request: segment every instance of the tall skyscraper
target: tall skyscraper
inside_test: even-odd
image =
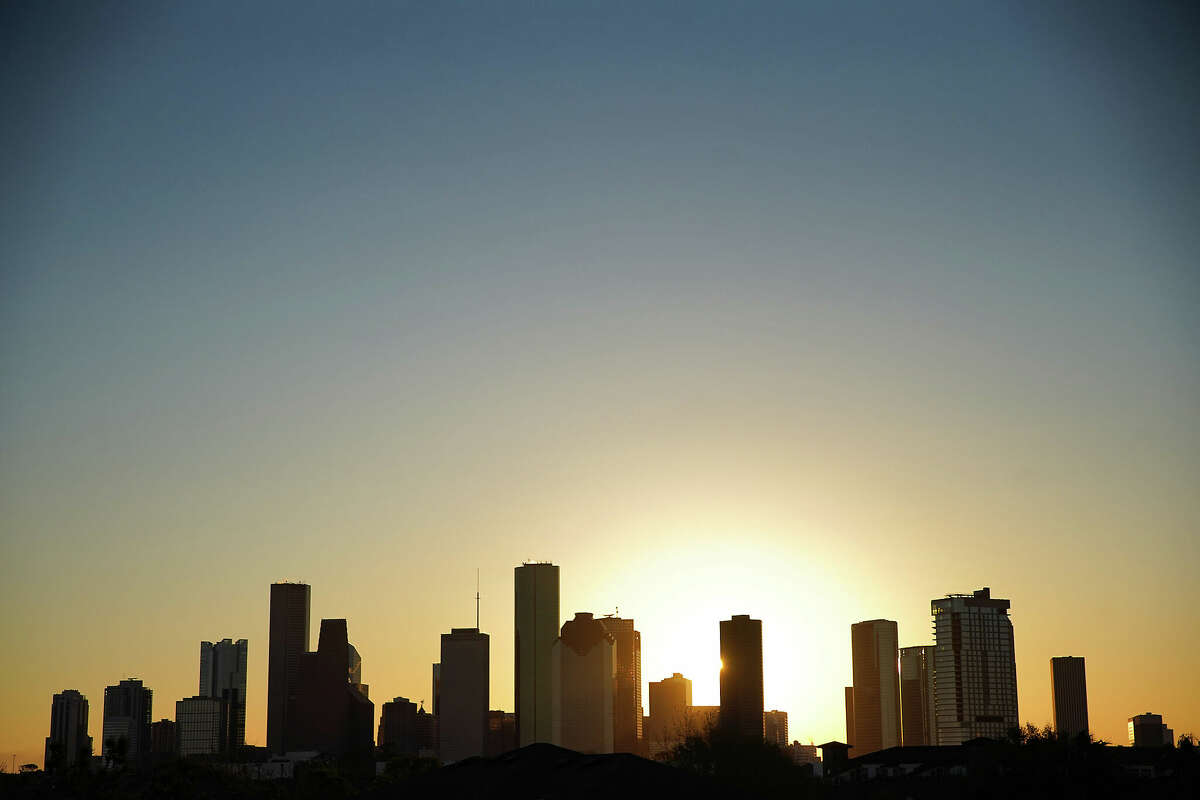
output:
[[[270,623],[268,665],[267,714],[267,745],[272,753],[281,754],[285,752],[288,723],[288,710],[292,701],[302,655],[308,652],[310,637],[310,586],[302,583],[273,583],[270,592]]]
[[[846,743],[853,748],[856,737],[854,723],[854,691],[852,686],[844,688],[845,715],[846,719]]]
[[[679,673],[674,673],[671,677],[649,684],[649,715],[644,733],[649,757],[655,757],[677,746],[691,732],[692,682]]]
[[[89,705],[86,697],[76,690],[68,689],[53,695],[52,700],[50,735],[46,738],[43,769],[47,772],[65,771],[91,758],[93,751],[92,739],[88,734]]]
[[[933,646],[914,646],[899,649],[901,713],[901,741],[903,746],[937,745],[934,711],[933,676]]]
[[[441,759],[445,762],[456,762],[470,757],[485,755],[489,705],[489,636],[480,632],[477,628],[457,628],[441,636],[441,681],[438,718]]]
[[[551,563],[524,563],[515,568],[515,638],[514,693],[519,743],[522,747],[535,742],[552,742],[553,700],[551,682],[551,650],[559,634],[559,567]]]
[[[956,745],[980,737],[1003,739],[1009,730],[1019,725],[1013,628],[1008,613],[1011,601],[991,597],[990,589],[986,587],[969,595],[954,594],[931,601],[935,635],[934,664],[934,686],[937,738],[939,745]]]
[[[788,748],[788,720],[786,711],[771,710],[764,712],[764,737],[767,742],[782,748]]]
[[[1085,666],[1084,657],[1053,657],[1051,661],[1051,683],[1055,730],[1060,737],[1072,738],[1089,731]]]
[[[899,746],[901,727],[898,664],[898,641],[897,624],[893,621],[877,619],[856,623],[851,626],[855,725],[856,738],[854,756],[861,756],[880,750]]]
[[[203,641],[200,646],[200,671],[198,696],[220,699],[227,704],[227,738],[221,745],[221,752],[234,755],[245,745],[245,724],[248,644],[246,639],[233,640],[226,638],[217,643]]]
[[[734,615],[731,619],[720,621],[720,727],[727,733],[762,740],[764,735],[763,724],[764,701],[763,678],[762,627],[761,620],[751,619],[749,615]]]
[[[119,761],[123,758],[128,764],[141,764],[150,751],[150,729],[152,710],[152,691],[144,687],[140,679],[129,678],[105,689],[103,730],[102,737],[102,754],[111,761]]]
[[[643,735],[642,725],[643,711],[641,693],[642,682],[641,663],[641,634],[635,628],[634,620],[610,616],[605,616],[599,620],[609,634],[613,637],[616,678],[614,693],[614,752],[642,753]]]
[[[591,613],[580,612],[563,625],[560,638],[553,644],[551,661],[552,727],[553,743],[571,750],[587,753],[613,753],[614,730],[613,726],[614,708],[615,667],[613,637]]]
[[[175,730],[178,743],[177,752],[180,757],[219,755],[228,747],[230,735],[229,731],[231,719],[229,702],[224,697],[210,696],[197,696],[176,701]]]
[[[333,756],[347,756],[365,759],[372,756],[374,741],[374,706],[350,680],[349,650],[346,619],[323,619],[321,623],[317,651],[302,654],[295,684],[291,691],[292,701],[288,708],[285,751],[316,751]]]

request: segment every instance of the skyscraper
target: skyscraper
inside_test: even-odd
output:
[[[379,720],[377,744],[387,757],[402,755],[416,756],[418,752],[416,721],[418,706],[404,697],[396,697],[391,701],[383,703]]]
[[[150,729],[152,710],[152,691],[144,687],[140,679],[129,678],[105,689],[103,730],[102,737],[102,754],[111,762],[125,761],[131,764],[141,764],[150,752]]]
[[[901,729],[897,642],[897,624],[893,621],[877,619],[852,624],[851,629],[855,725],[855,756],[861,756],[883,749],[899,746]]]
[[[285,751],[315,751],[333,756],[372,757],[374,740],[374,706],[350,680],[349,650],[346,619],[325,619],[321,622],[317,652],[302,653],[287,715]]]
[[[767,742],[782,748],[788,747],[788,719],[786,711],[771,710],[764,712],[764,737]]]
[[[614,691],[614,752],[642,753],[643,736],[642,723],[643,711],[641,693],[642,682],[641,665],[641,634],[635,628],[634,620],[610,616],[605,616],[599,620],[609,634],[613,636],[616,679]]]
[[[273,583],[270,592],[270,623],[268,665],[267,714],[267,745],[272,753],[281,754],[285,752],[288,723],[288,711],[297,681],[301,656],[308,651],[310,632],[310,586],[302,583]]]
[[[644,732],[649,756],[654,757],[671,749],[684,740],[685,736],[690,733],[692,701],[692,682],[679,673],[674,673],[671,677],[649,684],[649,717]]]
[[[551,650],[559,634],[559,567],[549,563],[524,563],[515,568],[515,642],[514,689],[519,745],[524,746],[536,742],[552,742],[553,700],[551,682]]]
[[[991,597],[989,587],[968,595],[954,594],[931,601],[935,635],[934,662],[934,686],[937,739],[939,745],[956,745],[980,737],[1003,739],[1009,730],[1019,725],[1013,628],[1008,613],[1011,601]]]
[[[217,643],[203,641],[200,646],[200,671],[198,696],[220,699],[228,705],[227,714],[226,739],[221,745],[220,751],[231,755],[237,753],[245,743],[245,731],[247,660],[248,643],[246,639],[233,640],[226,638]]]
[[[933,700],[933,646],[914,646],[899,649],[901,713],[901,742],[903,746],[933,745],[937,744]]]
[[[613,753],[613,732],[615,669],[613,637],[591,613],[580,612],[563,625],[560,638],[553,644],[551,661],[552,727],[553,743],[571,750],[587,753]]]
[[[748,615],[734,615],[731,619],[720,622],[720,726],[726,733],[762,740],[764,735],[763,724],[764,701],[763,688],[762,623]]]
[[[1085,666],[1084,657],[1053,657],[1051,661],[1051,683],[1055,730],[1060,737],[1072,738],[1089,731]]]
[[[1128,733],[1130,746],[1137,747],[1158,747],[1174,745],[1173,732],[1164,723],[1161,715],[1149,712],[1128,718]]]
[[[846,743],[853,748],[856,737],[854,723],[854,698],[853,687],[844,687],[845,716],[846,718]]]
[[[457,628],[441,636],[441,679],[438,720],[439,730],[439,753],[443,762],[453,762],[485,754],[489,705],[489,636],[480,632],[477,628]]]
[[[197,696],[176,701],[175,730],[178,744],[177,753],[181,757],[221,754],[228,745],[230,736],[229,729],[231,721],[229,702],[223,697],[211,696]]]
[[[65,771],[92,756],[93,748],[92,738],[88,734],[89,705],[85,696],[73,689],[68,689],[53,695],[51,717],[50,734],[45,741],[44,767],[45,772]]]

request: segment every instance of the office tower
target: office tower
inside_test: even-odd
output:
[[[199,696],[222,699],[228,706],[227,740],[222,743],[221,751],[230,755],[236,754],[245,744],[245,723],[248,643],[246,639],[233,640],[226,638],[217,643],[203,641],[200,646],[200,657]]]
[[[175,729],[178,743],[177,752],[180,757],[220,755],[228,745],[230,734],[230,705],[224,698],[211,696],[197,696],[176,701]]]
[[[405,755],[417,756],[419,750],[417,738],[416,722],[418,706],[404,697],[397,697],[390,701],[384,703],[381,708],[377,744],[386,757]]]
[[[851,626],[855,725],[855,756],[861,756],[883,749],[899,746],[901,726],[899,680],[897,665],[897,624],[893,621],[879,619],[856,623]]]
[[[438,704],[439,754],[443,762],[454,762],[484,754],[489,706],[489,636],[480,632],[477,628],[454,628],[450,633],[441,635],[441,683]]]
[[[373,751],[374,706],[349,680],[349,650],[346,619],[326,619],[321,621],[317,651],[301,655],[297,677],[287,715],[285,751],[317,751],[327,755],[369,758]]]
[[[111,763],[125,762],[139,765],[149,753],[150,744],[149,737],[152,709],[152,691],[144,687],[140,679],[129,678],[105,689],[103,730],[102,735],[102,755]]]
[[[1059,737],[1072,738],[1089,731],[1085,666],[1084,657],[1053,657],[1051,661],[1051,678],[1052,700],[1054,715],[1054,727]]]
[[[760,620],[751,619],[748,615],[734,615],[731,619],[720,622],[720,727],[728,734],[763,740],[763,692],[762,626]]]
[[[1173,746],[1173,732],[1163,722],[1163,716],[1149,712],[1128,718],[1128,733],[1130,746],[1137,747],[1152,747]]]
[[[150,736],[151,744],[150,751],[152,755],[161,758],[176,755],[178,744],[176,726],[174,721],[165,718],[150,724]]]
[[[788,724],[787,713],[783,711],[773,710],[764,712],[763,724],[765,741],[781,748],[788,748]]]
[[[552,647],[551,670],[552,700],[552,735],[554,744],[583,753],[611,753],[613,749],[613,730],[615,667],[613,637],[591,613],[580,613],[563,625],[561,635]]]
[[[439,712],[439,703],[441,683],[441,666],[439,662],[432,665],[432,689],[431,712],[433,716],[437,716]]]
[[[92,739],[88,734],[89,705],[86,697],[76,690],[68,689],[53,695],[52,700],[50,735],[45,739],[44,768],[46,772],[65,771],[91,758],[93,751]]]
[[[489,710],[488,715],[487,737],[485,745],[485,756],[492,757],[517,749],[516,720],[515,714],[501,710]]]
[[[854,724],[854,701],[853,686],[844,688],[844,695],[846,722],[846,744],[853,747],[856,738]]]
[[[267,745],[271,753],[280,754],[285,752],[288,723],[288,713],[297,680],[301,656],[308,651],[310,635],[310,586],[302,583],[273,583],[270,592],[270,622],[268,664],[267,713]]]
[[[956,745],[980,737],[1000,739],[1019,724],[1013,628],[1008,613],[1011,601],[991,597],[990,589],[986,587],[969,595],[951,595],[931,601],[935,633],[934,666],[934,686],[937,741],[939,745]]]
[[[690,732],[690,717],[692,706],[692,681],[676,672],[671,677],[649,684],[649,714],[644,732],[649,756],[653,758],[672,749],[682,742]]]
[[[643,737],[642,720],[643,712],[641,694],[642,681],[641,670],[641,634],[635,629],[634,620],[610,616],[605,616],[599,620],[609,634],[613,637],[616,678],[614,693],[614,752],[640,753]]]
[[[903,746],[936,745],[936,732],[934,712],[933,675],[933,646],[914,646],[899,649],[901,715],[901,742]]]
[[[551,680],[551,650],[559,634],[559,567],[549,563],[524,563],[515,568],[515,645],[514,690],[519,742],[522,747],[535,742],[551,742],[553,707]]]

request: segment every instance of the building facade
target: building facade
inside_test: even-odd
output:
[[[227,638],[215,643],[205,641],[200,644],[200,657],[199,696],[217,698],[227,703],[228,722],[226,739],[222,744],[221,751],[230,755],[236,754],[245,744],[245,725],[248,643],[244,638],[236,641]]]
[[[781,748],[787,748],[789,743],[788,730],[788,718],[786,712],[777,710],[764,711],[763,725],[765,741]]]
[[[522,747],[535,742],[553,742],[553,690],[551,685],[552,649],[559,636],[559,567],[551,563],[524,563],[514,569],[514,618],[515,632],[514,655],[514,699],[516,708],[519,743]]]
[[[485,755],[491,758],[517,749],[516,718],[515,714],[501,710],[489,710]]]
[[[613,638],[616,677],[614,691],[614,752],[643,754],[643,725],[641,654],[641,634],[635,628],[634,620],[611,616],[600,617],[601,624]]]
[[[734,615],[731,619],[720,621],[720,726],[725,733],[759,740],[763,740],[763,672],[762,625],[760,620],[751,619],[749,615]]]
[[[1174,735],[1172,730],[1164,723],[1161,715],[1149,712],[1128,718],[1128,733],[1130,746],[1137,747],[1153,747],[1174,746]]]
[[[377,745],[384,757],[407,755],[416,756],[419,751],[417,738],[416,721],[418,705],[403,697],[397,697],[390,701],[382,704],[378,728]]]
[[[111,765],[123,761],[129,764],[142,764],[150,752],[150,729],[152,710],[152,690],[144,687],[140,679],[129,678],[105,689],[103,730],[102,735],[102,754]]]
[[[921,746],[936,745],[936,734],[933,683],[933,646],[913,646],[899,649],[899,670],[901,709],[901,746]]]
[[[845,725],[846,729],[846,744],[853,748],[856,737],[855,735],[854,704],[854,691],[852,686],[844,688],[845,715],[846,719]]]
[[[1060,737],[1073,738],[1080,734],[1089,732],[1085,663],[1083,657],[1053,657],[1051,661],[1051,678],[1052,700],[1055,730]]]
[[[898,668],[898,640],[897,623],[889,620],[877,619],[856,623],[851,626],[855,728],[854,756],[860,756],[882,749],[899,746],[901,734],[900,696]]]
[[[349,650],[346,619],[326,619],[321,621],[317,651],[302,654],[287,716],[285,751],[313,751],[332,756],[368,759],[373,757],[374,705],[349,679]]]
[[[302,583],[273,583],[270,592],[270,620],[268,664],[267,711],[267,746],[273,754],[283,754],[286,749],[288,714],[298,677],[301,658],[308,650],[310,638],[310,586]]]
[[[91,759],[93,752],[93,743],[88,731],[89,704],[85,696],[75,689],[68,689],[53,695],[51,712],[50,735],[46,738],[43,768],[47,772],[57,772],[66,771]]]
[[[936,728],[939,745],[956,745],[980,737],[1003,739],[1009,730],[1019,725],[1013,628],[1009,616],[1010,600],[991,597],[990,590],[986,587],[969,595],[949,595],[931,602],[935,636],[934,661],[934,685]]]
[[[215,756],[223,753],[228,745],[230,722],[229,704],[223,697],[203,696],[182,699],[176,702],[175,728],[177,739],[177,752],[180,757]]]
[[[441,635],[440,694],[438,705],[439,735],[439,753],[442,760],[448,763],[485,754],[489,705],[489,637],[475,628],[458,628]]]
[[[552,717],[553,744],[583,753],[613,753],[615,665],[613,639],[603,624],[590,613],[580,612],[562,626],[561,636],[552,647],[551,679],[553,704]]]
[[[675,672],[671,677],[649,684],[649,713],[644,730],[646,745],[649,757],[656,758],[681,743],[690,732],[690,717],[692,705],[692,681]]]
[[[157,758],[168,758],[177,755],[178,740],[175,722],[165,718],[151,724],[150,730],[151,746],[151,754]]]

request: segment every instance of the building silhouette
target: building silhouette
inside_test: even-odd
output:
[[[422,757],[436,758],[439,738],[438,731],[438,718],[425,710],[422,704],[417,711],[415,719],[415,731],[418,755]]]
[[[1088,718],[1085,662],[1083,657],[1053,657],[1051,661],[1051,683],[1055,730],[1060,737],[1073,738],[1090,730]]]
[[[899,649],[899,670],[901,709],[901,743],[904,747],[937,745],[934,711],[933,678],[933,646],[914,646]]]
[[[310,586],[302,583],[272,583],[270,593],[270,622],[268,664],[267,710],[267,746],[271,753],[282,754],[286,750],[288,715],[298,677],[301,658],[308,650],[310,638]]]
[[[245,727],[248,642],[244,638],[236,641],[227,638],[215,643],[205,641],[200,644],[200,668],[198,696],[221,699],[227,706],[227,735],[220,748],[221,752],[231,755],[236,754],[245,744]]]
[[[671,677],[649,684],[649,716],[644,730],[648,755],[653,758],[674,748],[690,733],[692,701],[692,681],[679,673],[674,673]]]
[[[50,735],[46,738],[43,767],[46,772],[65,771],[90,759],[93,753],[93,743],[88,731],[89,704],[85,696],[75,689],[68,689],[53,695],[51,712]]]
[[[175,728],[177,740],[177,753],[180,757],[211,756],[223,753],[228,745],[230,736],[230,706],[227,700],[221,697],[205,696],[195,696],[176,701]]]
[[[614,711],[615,664],[613,637],[591,613],[580,612],[562,626],[561,635],[552,648],[551,673],[552,697],[552,732],[554,744],[583,753],[612,753],[614,738],[613,719]]]
[[[385,757],[405,755],[416,756],[419,752],[416,721],[418,705],[403,697],[398,697],[382,704],[379,722],[377,744]]]
[[[140,679],[129,678],[105,689],[102,737],[102,755],[111,763],[122,761],[132,764],[142,764],[150,752],[150,727],[152,711],[152,690],[144,687]]]
[[[788,748],[788,717],[785,711],[771,710],[763,713],[764,740],[781,748]]]
[[[491,757],[504,754],[517,749],[516,718],[515,714],[501,710],[488,710],[488,718],[487,735],[484,755]]]
[[[855,733],[854,706],[854,691],[852,686],[844,687],[844,694],[845,712],[846,720],[845,724],[846,730],[847,746],[853,748],[856,737]]]
[[[937,740],[939,745],[956,745],[980,737],[1003,739],[1012,728],[1018,727],[1018,704],[1013,629],[1008,613],[1011,601],[991,597],[990,589],[986,587],[969,595],[954,594],[931,601],[935,635],[934,664],[934,688]]]
[[[444,762],[455,762],[471,757],[484,755],[488,722],[489,700],[489,637],[475,628],[454,628],[450,633],[441,635],[440,694],[438,705],[439,755]]]
[[[346,619],[326,619],[321,621],[317,651],[302,654],[292,699],[288,709],[286,751],[314,751],[337,757],[343,756],[367,759],[373,754],[374,706],[355,685],[350,683],[349,654]]]
[[[169,758],[177,754],[178,744],[176,726],[174,721],[165,718],[150,724],[151,754],[158,759]]]
[[[523,747],[536,742],[553,742],[553,690],[551,684],[552,648],[559,636],[559,567],[549,563],[524,563],[514,569],[515,602],[514,607],[515,644],[514,649],[514,691],[519,745]]]
[[[1164,723],[1161,715],[1148,712],[1128,718],[1128,733],[1130,746],[1137,747],[1153,747],[1174,746],[1174,732]]]
[[[731,619],[720,621],[720,727],[728,734],[763,740],[763,688],[762,623],[748,615],[734,615]]]
[[[437,716],[439,712],[439,704],[441,685],[441,666],[439,662],[432,665],[432,686],[431,713],[433,716]]]
[[[611,616],[600,617],[600,622],[613,639],[614,647],[615,682],[614,693],[614,752],[641,754],[644,750],[642,721],[643,717],[641,657],[641,633],[635,629],[634,620]]]
[[[898,657],[898,636],[896,623],[889,620],[878,619],[855,623],[851,626],[855,733],[855,755],[859,756],[882,749],[899,746],[901,733],[899,677],[897,669]]]

